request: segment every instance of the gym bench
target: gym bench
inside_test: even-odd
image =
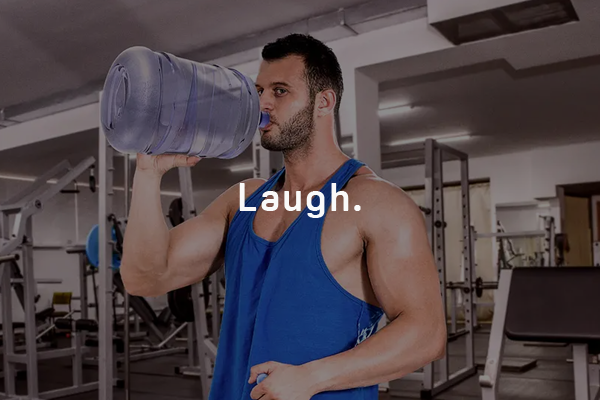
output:
[[[483,400],[498,400],[498,390],[505,336],[514,341],[527,341],[553,343],[567,343],[572,345],[573,357],[575,400],[596,400],[600,398],[600,365],[595,357],[593,363],[588,363],[589,354],[600,354],[600,315],[599,311],[600,299],[600,268],[590,267],[523,267],[510,270],[501,270],[499,288],[495,296],[495,308],[484,374],[479,377]]]

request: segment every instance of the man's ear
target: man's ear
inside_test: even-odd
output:
[[[320,92],[317,96],[317,112],[320,117],[325,115],[332,114],[334,111],[337,99],[334,91],[330,89]]]

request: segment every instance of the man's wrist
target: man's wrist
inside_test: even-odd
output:
[[[151,182],[160,184],[162,180],[162,178],[164,174],[160,172],[152,170],[146,169],[139,169],[135,171],[134,179],[138,180],[142,180],[145,182]]]
[[[328,383],[330,379],[327,369],[323,364],[322,360],[318,360],[307,363],[301,366],[304,370],[308,379],[311,391],[314,395],[328,390]]]

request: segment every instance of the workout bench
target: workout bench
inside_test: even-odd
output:
[[[514,341],[527,341],[572,344],[573,356],[575,395],[576,400],[600,399],[600,366],[597,360],[588,365],[588,354],[600,354],[600,315],[599,311],[600,297],[600,268],[588,267],[523,267],[510,270],[501,270],[498,292],[495,296],[495,308],[484,374],[479,377],[483,400],[496,400],[498,396],[499,377],[505,336]]]

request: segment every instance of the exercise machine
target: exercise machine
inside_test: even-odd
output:
[[[16,398],[15,376],[16,366],[22,364],[26,366],[27,380],[27,395],[19,399],[56,398],[96,390],[99,382],[84,383],[82,379],[82,356],[91,351],[89,347],[85,346],[79,333],[85,331],[94,329],[93,324],[80,324],[71,337],[71,347],[38,352],[37,342],[39,335],[35,311],[36,283],[33,265],[33,216],[42,211],[46,203],[95,163],[94,157],[89,157],[73,168],[67,160],[60,163],[38,178],[31,184],[0,205],[0,226],[1,230],[0,251],[0,274],[0,298],[2,303],[3,333],[4,395],[8,398]],[[38,360],[72,357],[73,363],[73,386],[41,392],[38,386]],[[25,321],[25,353],[17,352],[14,341],[12,307],[12,285],[16,279],[22,283]],[[17,259],[15,252],[20,250],[23,270],[21,278],[14,278],[14,263]],[[12,230],[9,225],[9,216],[14,216]],[[61,321],[55,320],[55,326],[63,326]],[[52,184],[47,181],[57,178],[57,182]]]
[[[24,281],[23,275],[17,261],[20,259],[17,253],[14,258],[7,258],[5,262],[10,271],[8,273],[11,277],[11,286],[24,312],[25,310],[25,291],[23,283]],[[47,333],[54,328],[50,321],[54,313],[53,307],[48,307],[36,312],[35,317],[37,334],[36,339],[41,340]],[[25,328],[25,323],[17,322],[13,322],[12,327],[15,334],[13,338],[17,351],[22,350],[21,342],[24,342],[22,335],[17,335],[17,331]],[[36,279],[36,284],[47,284],[62,283],[60,279]],[[49,343],[37,343],[38,350],[49,346]],[[37,293],[34,298],[34,304],[36,304],[40,297]],[[4,327],[0,323],[0,328]]]
[[[498,273],[502,269],[509,269],[513,267],[511,263],[512,259],[523,255],[514,252],[514,247],[511,241],[512,239],[535,238],[541,239],[542,243],[541,247],[543,251],[537,253],[535,258],[528,260],[527,266],[556,266],[556,230],[554,218],[551,216],[542,216],[543,224],[544,228],[540,230],[513,232],[505,232],[498,220],[500,230],[498,232],[486,233],[477,233],[476,239],[490,238],[494,238],[499,242]],[[511,255],[511,258],[507,258],[507,253]]]
[[[575,400],[588,400],[600,398],[600,368],[597,355],[600,351],[600,318],[598,312],[600,297],[597,285],[600,280],[600,269],[591,267],[546,268],[541,267],[525,267],[502,270],[496,297],[493,321],[484,373],[478,378],[483,400],[499,400],[500,366],[502,365],[504,344],[506,337],[514,341],[530,341],[552,343],[568,343],[572,345],[573,356]],[[536,295],[532,302],[532,293]]]

